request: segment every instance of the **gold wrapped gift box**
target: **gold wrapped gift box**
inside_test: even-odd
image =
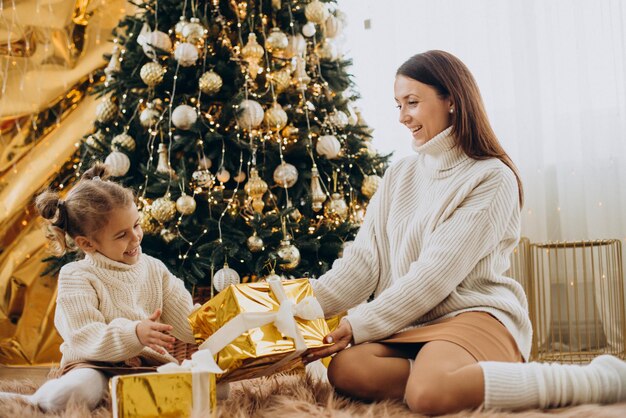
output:
[[[301,356],[296,351],[295,339],[286,336],[278,330],[274,322],[270,321],[266,325],[247,327],[231,341],[225,341],[213,347],[219,347],[212,353],[217,355],[216,362],[225,373],[218,376],[218,381],[232,381],[262,376],[271,373],[289,371],[302,366]],[[253,324],[254,320],[245,319],[246,315],[261,316],[279,312],[281,306],[280,299],[270,285],[270,278],[266,281],[229,286],[192,314],[189,319],[198,344],[204,342],[232,320],[236,318],[243,328],[244,324]],[[316,319],[306,320],[294,313],[292,317],[307,348],[324,347],[323,339],[329,332],[328,324],[321,316]],[[305,305],[313,299],[313,291],[307,278],[279,281],[289,304]],[[293,357],[284,362],[287,356]]]
[[[110,385],[114,418],[177,418],[216,417],[216,385],[215,374],[204,372],[155,373],[116,376],[111,379]]]

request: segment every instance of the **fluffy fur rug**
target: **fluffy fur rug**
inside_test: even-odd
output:
[[[396,417],[400,418],[417,417],[401,404],[394,402],[383,402],[368,404],[353,401],[336,395],[328,384],[316,382],[301,375],[280,375],[272,377],[252,380],[232,384],[229,399],[220,403],[218,415],[221,418],[292,418],[309,417],[346,418],[350,417],[371,418]],[[450,418],[454,417],[491,418],[501,417],[514,418],[543,417],[562,418],[602,417],[621,418],[626,416],[626,403],[606,406],[587,405],[548,411],[529,411],[518,413],[501,413],[485,411],[470,411],[446,416]],[[34,408],[17,401],[0,403],[0,417],[67,418],[111,418],[110,405],[105,403],[93,412],[80,405],[70,405],[66,411],[60,414],[44,414]],[[31,393],[36,389],[33,382],[1,381],[0,390]]]

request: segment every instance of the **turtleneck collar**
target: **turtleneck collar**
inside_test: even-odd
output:
[[[458,144],[456,138],[451,134],[452,130],[452,125],[438,134],[421,146],[415,148],[415,151],[420,155],[420,159],[423,159],[425,166],[430,170],[434,176],[443,175],[448,170],[456,166],[469,159]]]
[[[86,253],[85,259],[90,263],[95,266],[99,268],[110,270],[126,272],[131,272],[139,267],[141,259],[136,263],[131,265],[113,260],[100,253],[96,251],[92,253]]]

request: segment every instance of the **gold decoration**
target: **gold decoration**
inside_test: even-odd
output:
[[[127,174],[129,170],[131,165],[130,160],[126,154],[122,152],[117,151],[113,151],[107,156],[105,160],[105,164],[109,167],[110,174],[114,177],[121,177]]]
[[[236,116],[237,122],[242,129],[251,130],[259,126],[263,120],[264,116],[264,111],[261,105],[256,101],[247,99],[249,100],[244,100],[239,104],[237,114]]]
[[[318,169],[316,165],[313,165],[311,172],[311,190],[312,208],[316,213],[322,209],[324,201],[326,200],[326,195],[323,191],[320,178]]]
[[[160,116],[160,112],[156,108],[154,103],[150,102],[144,110],[140,113],[140,124],[144,127],[148,128],[156,124]]]
[[[208,170],[197,170],[192,173],[192,179],[195,181],[197,186],[204,189],[209,189],[213,186],[215,179],[214,175]]]
[[[150,212],[153,218],[160,223],[164,223],[170,221],[175,216],[176,212],[176,204],[168,197],[163,196],[153,201],[150,208]]]
[[[247,15],[247,10],[248,2],[245,0],[239,0],[241,1],[233,0],[229,0],[229,4],[231,8],[238,16],[241,21],[245,20]]]
[[[112,149],[117,150],[123,149],[132,152],[136,149],[136,144],[134,138],[128,134],[124,132],[115,136],[111,141]]]
[[[316,146],[316,150],[319,155],[323,156],[328,159],[334,159],[338,157],[341,149],[341,145],[338,139],[333,135],[322,135],[318,140]]]
[[[248,37],[248,41],[245,46],[241,50],[241,55],[248,64],[248,71],[250,75],[254,80],[259,73],[261,60],[264,55],[264,49],[257,41],[255,32],[251,32]]]
[[[294,80],[295,80],[299,90],[301,91],[305,91],[309,82],[311,81],[311,78],[307,75],[306,70],[306,63],[303,57],[296,57],[296,68],[294,76]]]
[[[294,140],[294,139],[298,139],[299,133],[299,129],[291,124],[288,124],[282,131],[282,135],[285,139],[286,138]]]
[[[187,130],[191,129],[197,120],[197,114],[196,109],[188,105],[184,104],[178,106],[173,110],[171,118],[174,125],[178,128],[183,130]]]
[[[289,234],[285,234],[284,238],[281,241],[279,246],[277,250],[277,254],[281,261],[280,266],[283,270],[287,270],[287,271],[295,269],[299,264],[301,260],[301,256],[299,251],[297,247],[291,243]]]
[[[262,238],[257,235],[256,230],[247,240],[246,242],[247,246],[251,252],[258,252],[263,250],[264,248],[264,243]]]
[[[288,45],[284,52],[283,51],[284,58],[292,58],[296,56],[304,57],[306,54],[307,44],[306,40],[302,34],[299,33],[294,36],[289,34],[288,38]],[[312,29],[315,29],[314,25]]]
[[[268,187],[267,183],[262,179],[260,177],[256,168],[252,167],[250,170],[250,176],[248,181],[244,187],[245,191],[252,200],[252,207],[256,212],[261,213],[264,207],[264,203],[262,198]]]
[[[270,78],[274,83],[275,88],[277,93],[281,93],[289,87],[291,83],[291,70],[286,66],[280,70],[275,72],[271,74]]]
[[[156,221],[152,217],[150,213],[149,208],[143,208],[139,213],[139,223],[142,230],[145,234],[150,235],[155,235],[159,232],[160,228]]]
[[[177,235],[174,231],[173,233],[169,228],[163,228],[160,233],[161,238],[165,241],[163,242],[169,243],[175,239]]]
[[[123,418],[154,417],[195,417],[192,411],[200,411],[203,417],[215,417],[217,405],[216,388],[216,375],[208,372],[190,372],[162,373],[153,372],[128,375],[114,376],[110,382],[112,400],[118,410],[116,416]],[[198,382],[205,391],[198,397]]]
[[[376,175],[365,176],[361,187],[361,191],[366,197],[371,198],[377,190],[379,186],[382,179]]]
[[[149,87],[153,87],[161,83],[164,77],[165,72],[165,68],[159,64],[154,62],[150,62],[143,65],[140,71],[140,76],[143,82]]]
[[[305,6],[305,15],[308,21],[317,24],[321,24],[325,22],[329,15],[329,13],[326,5],[318,0],[315,0]]]
[[[187,194],[183,194],[176,200],[176,210],[183,215],[190,215],[195,211],[196,207],[196,202],[193,196],[185,195]]]
[[[100,131],[96,131],[96,132],[88,136],[86,140],[87,145],[99,151],[104,151],[104,147],[103,146],[105,139],[104,134]]]
[[[233,269],[229,267],[228,263],[225,263],[222,269],[218,270],[215,274],[213,278],[213,285],[218,292],[222,291],[231,285],[236,285],[240,283],[240,277],[238,273]]]
[[[325,205],[325,216],[331,221],[336,223],[340,223],[346,220],[348,215],[348,207],[343,197],[340,193],[335,192],[331,194],[331,198]]]
[[[228,182],[229,181],[231,176],[229,171],[224,167],[221,167],[216,174],[216,177],[219,182],[224,183]]]
[[[289,188],[293,186],[297,181],[298,177],[298,172],[295,166],[292,165],[283,161],[280,165],[278,165],[274,171],[273,176],[274,181],[280,186],[284,188]]]
[[[105,96],[102,100],[96,107],[96,117],[97,121],[101,123],[105,123],[111,121],[117,114],[118,108],[110,96]]]
[[[217,93],[222,87],[223,81],[219,74],[213,71],[208,71],[201,76],[199,80],[199,87],[202,93],[209,95],[213,95]]]
[[[238,171],[238,173],[233,178],[237,183],[241,183],[245,181],[246,177],[246,173],[243,171]]]
[[[168,175],[174,175],[175,173],[170,164],[168,153],[168,146],[164,143],[160,143],[158,149],[158,161],[156,169],[156,172]]]
[[[278,131],[282,129],[286,126],[288,119],[287,113],[285,112],[280,104],[275,101],[272,106],[265,113],[264,119],[269,128],[274,131]]]

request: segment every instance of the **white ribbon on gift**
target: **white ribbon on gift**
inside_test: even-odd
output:
[[[235,339],[248,330],[273,323],[282,334],[294,340],[295,351],[265,370],[263,375],[270,375],[295,358],[303,354],[307,347],[306,343],[297,325],[296,317],[306,320],[312,320],[324,318],[323,310],[315,297],[309,296],[296,304],[288,298],[281,280],[277,275],[266,280],[280,305],[278,311],[264,312],[243,312],[225,324],[198,347],[200,351],[211,353],[211,359],[213,353],[218,353]]]

